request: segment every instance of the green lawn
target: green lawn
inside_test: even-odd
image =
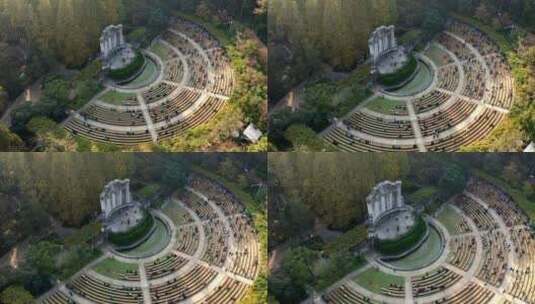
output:
[[[437,231],[433,228],[429,227],[429,236],[427,240],[414,252],[408,256],[396,261],[388,262],[390,264],[395,266],[400,269],[411,270],[427,266],[433,262],[438,259],[441,253],[441,240],[440,236]]]
[[[147,63],[142,73],[135,79],[131,82],[127,84],[127,86],[134,87],[140,86],[144,84],[149,83],[152,79],[156,78],[158,72],[157,65],[151,60],[147,60]]]
[[[164,61],[170,59],[168,55],[170,50],[167,46],[162,43],[158,42],[159,43],[155,43],[149,50],[157,55]]]
[[[425,64],[420,63],[420,69],[415,77],[408,83],[400,89],[392,92],[399,95],[412,95],[420,92],[424,90],[432,83],[433,79],[433,75],[430,69]]]
[[[444,55],[448,56],[447,53],[446,53],[434,44],[433,43],[425,53],[425,55],[431,59],[437,66],[441,66],[447,64],[447,60],[444,60]]]
[[[155,221],[156,229],[150,237],[144,242],[137,247],[131,250],[125,251],[123,253],[130,256],[144,256],[156,254],[165,248],[169,242],[170,236],[167,232],[165,225],[158,219]]]
[[[176,224],[174,225],[179,225],[187,223],[192,221],[190,216],[188,212],[182,208],[177,204],[172,201],[168,203],[164,206],[166,207],[162,208],[162,212],[171,218],[171,220]]]
[[[138,271],[139,267],[138,264],[125,263],[118,261],[113,258],[107,258],[95,266],[93,270],[105,276],[116,279],[122,279],[122,274],[126,274],[128,272]]]
[[[461,215],[456,212],[453,208],[448,205],[444,207],[440,214],[438,215],[437,220],[444,225],[444,226],[448,231],[451,235],[455,234],[456,228],[457,225],[462,222],[462,218]]]
[[[99,100],[103,101],[104,102],[116,105],[122,105],[125,100],[130,97],[135,97],[135,94],[118,92],[118,91],[111,90],[100,97]]]
[[[143,197],[144,198],[152,198],[160,189],[160,185],[156,184],[149,184],[137,191],[137,194]]]
[[[387,114],[391,115],[396,113],[396,107],[406,106],[405,105],[407,104],[403,101],[393,100],[382,97],[379,97],[374,99],[367,104],[366,108],[373,111],[380,113]]]
[[[363,272],[353,279],[356,283],[366,289],[375,293],[381,293],[381,288],[388,287],[391,283],[399,286],[405,286],[405,279],[406,278],[385,273],[375,269],[372,267]]]
[[[435,195],[439,190],[438,188],[431,186],[425,186],[427,187],[423,187],[416,191],[408,195],[409,200],[414,203],[419,204],[425,203]]]

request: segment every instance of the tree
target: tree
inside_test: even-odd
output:
[[[305,247],[298,247],[294,248],[291,248],[286,254],[282,263],[282,270],[291,278],[293,283],[298,286],[304,287],[313,283],[314,279],[314,274],[312,271],[312,265],[316,258],[316,253],[313,251]]]
[[[49,273],[54,273],[56,270],[56,262],[55,258],[60,247],[60,246],[51,242],[47,241],[41,241],[36,244],[31,246],[28,251],[28,260],[31,266],[35,267],[36,270],[40,273],[46,274]]]
[[[467,180],[465,171],[462,167],[456,164],[449,164],[445,169],[443,174],[440,179],[439,183],[439,187],[446,196],[450,196],[462,192],[466,185]]]
[[[0,299],[3,304],[29,304],[34,303],[34,299],[32,295],[26,290],[20,286],[10,286],[3,291],[0,295]]]
[[[237,177],[240,172],[239,168],[235,165],[231,158],[226,158],[225,160],[220,163],[218,171],[220,175],[227,177],[229,180],[233,180]]]
[[[168,190],[176,190],[184,188],[187,182],[188,174],[187,168],[180,159],[174,159],[169,161],[167,165],[164,173],[162,177],[162,182]]]
[[[511,160],[503,169],[503,171],[502,175],[504,179],[505,180],[511,185],[516,188],[520,188],[522,185],[522,173],[519,167],[515,161]]]

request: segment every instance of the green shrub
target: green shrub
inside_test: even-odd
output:
[[[394,86],[400,84],[413,74],[417,67],[418,63],[414,56],[411,56],[408,63],[403,67],[399,70],[393,73],[380,75],[378,79],[380,83],[386,86]]]
[[[394,240],[385,240],[377,242],[377,250],[383,254],[388,255],[396,255],[402,253],[407,250],[414,246],[426,233],[428,228],[426,222],[420,217],[418,217],[415,226],[405,235],[398,239]]]
[[[140,239],[148,233],[154,224],[154,218],[149,214],[145,214],[144,220],[139,224],[130,230],[126,232],[116,233],[110,233],[108,239],[114,244],[118,246],[126,246],[132,244]]]
[[[145,63],[145,58],[141,53],[137,53],[135,58],[134,59],[130,64],[125,67],[121,69],[111,70],[108,75],[111,78],[118,81],[125,80],[131,77],[143,67]]]

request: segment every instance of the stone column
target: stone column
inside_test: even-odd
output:
[[[401,191],[402,190],[401,188],[401,184],[399,184],[397,188],[397,194],[398,198],[397,202],[399,207],[402,207],[404,203],[403,204],[403,199]]]
[[[397,47],[397,45],[395,37],[395,28],[396,27],[392,26],[391,34],[391,38],[393,46],[393,47]]]

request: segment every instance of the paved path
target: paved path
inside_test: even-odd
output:
[[[148,110],[147,105],[141,93],[137,93],[137,98],[141,106],[141,110],[143,114],[148,129],[151,135],[152,139],[154,143],[157,143],[158,139],[158,135],[156,131],[151,117]]]

